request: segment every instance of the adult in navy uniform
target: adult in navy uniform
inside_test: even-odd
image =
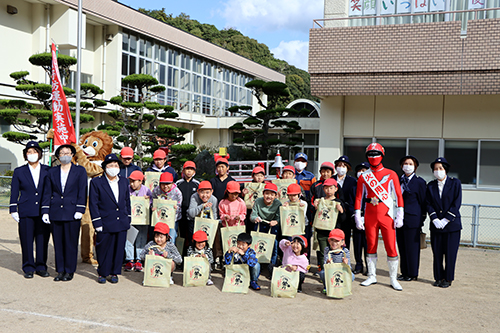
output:
[[[425,180],[415,174],[415,172],[419,166],[419,162],[416,157],[409,155],[404,157],[399,161],[404,174],[401,176],[400,181],[404,204],[404,210],[403,227],[396,229],[396,236],[400,259],[400,266],[401,274],[397,279],[401,281],[408,281],[417,280],[419,270],[420,252],[420,234],[426,215],[427,208],[425,199],[426,193],[426,184]]]
[[[81,166],[74,165],[71,161],[73,157],[76,153],[76,149],[70,145],[61,145],[56,150],[55,155],[60,161],[60,165],[49,169],[44,186],[44,190],[42,204],[42,220],[46,223],[52,223],[52,228],[55,257],[56,270],[58,274],[53,281],[72,281],[77,265],[78,245],[81,221],[81,219],[86,208],[87,196],[87,176],[85,168]]]
[[[462,195],[461,183],[458,179],[447,176],[450,166],[445,157],[438,157],[431,165],[434,175],[437,179],[429,182],[427,188],[426,197],[427,209],[431,222],[430,226],[431,238],[431,245],[433,253],[433,268],[435,281],[433,285],[445,288],[449,287],[454,279],[455,266],[460,239],[460,235],[462,227],[461,222],[460,210]],[[443,267],[443,258],[445,264]]]
[[[131,221],[131,213],[130,196],[128,188],[129,183],[127,179],[119,177],[121,162],[115,154],[108,154],[102,163],[102,167],[105,172],[105,174],[95,178],[90,183],[89,208],[93,224],[96,231],[96,250],[98,265],[98,282],[102,284],[106,282],[107,277],[110,276],[110,283],[118,283],[118,277],[116,276],[121,274],[121,270],[127,234]]]
[[[46,264],[48,244],[50,237],[50,225],[43,223],[41,212],[41,201],[43,193],[44,183],[49,167],[40,163],[42,156],[42,150],[37,142],[30,140],[23,151],[24,158],[28,163],[15,169],[13,175],[11,185],[11,193],[9,210],[13,218],[18,224],[18,229],[22,253],[22,267],[25,278],[33,278],[34,272],[38,275],[44,277],[49,277]],[[36,245],[36,260],[33,251],[33,245],[34,241]]]
[[[354,270],[352,271],[354,275],[355,274],[364,273],[362,274],[367,275],[367,271],[363,272],[363,257],[366,263],[367,251],[367,244],[365,232],[366,231],[355,228],[353,228],[353,250],[356,264]],[[356,179],[360,177],[362,173],[368,170],[371,166],[366,162],[362,162],[355,167]],[[365,206],[368,198],[364,197],[362,202],[361,209],[361,213],[364,217]],[[355,189],[357,189],[357,183]]]
[[[334,161],[335,169],[336,173],[333,177],[337,182],[343,194],[343,204],[345,212],[344,211],[345,218],[341,222],[340,229],[344,231],[345,237],[345,246],[350,249],[351,231],[354,227],[355,230],[354,213],[354,204],[356,193],[357,180],[353,177],[347,174],[348,171],[351,171],[352,167],[348,157],[349,156],[343,155]]]

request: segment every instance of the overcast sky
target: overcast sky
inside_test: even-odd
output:
[[[182,1],[162,0],[118,0],[122,3],[136,9],[140,7],[148,9],[158,9],[165,8],[165,12],[176,16],[183,12],[201,23],[214,24],[218,29],[229,28],[234,28],[240,31],[245,35],[267,45],[276,57],[285,60],[289,63],[307,71],[309,30],[312,26],[312,19],[319,19],[323,17],[324,0],[219,0],[186,0]]]

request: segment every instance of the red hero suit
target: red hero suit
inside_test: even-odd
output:
[[[355,214],[356,227],[361,230],[365,229],[367,242],[367,253],[368,279],[362,283],[363,287],[376,283],[376,268],[378,239],[379,229],[381,231],[388,259],[390,277],[393,288],[397,290],[403,290],[397,281],[398,257],[396,246],[396,238],[395,227],[401,227],[403,218],[403,199],[399,179],[396,173],[392,170],[384,168],[382,161],[385,154],[384,148],[379,143],[372,143],[366,149],[366,155],[371,168],[358,178],[356,197],[354,208]],[[392,198],[387,202],[392,206],[394,193],[397,200],[397,210],[390,213],[390,208],[381,200],[387,197]],[[364,218],[361,216],[361,206],[363,199],[367,197]]]

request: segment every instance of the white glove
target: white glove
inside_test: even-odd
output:
[[[12,218],[18,223],[20,222],[20,220],[18,212],[13,212],[15,213],[11,213]]]
[[[43,214],[42,219],[42,221],[46,224],[50,224],[49,215],[47,214]]]
[[[436,228],[438,229],[442,229],[443,227],[442,228],[442,223],[440,219],[433,219],[432,221]]]
[[[361,216],[361,211],[359,210],[355,210],[355,214],[354,216],[357,230],[365,230],[364,223],[364,217]]]
[[[397,228],[401,228],[403,225],[404,211],[403,207],[398,207],[396,217],[394,221],[394,227]]]
[[[443,230],[446,226],[446,225],[451,221],[446,218],[444,218],[441,220],[442,224],[442,225]]]
[[[102,232],[103,231],[103,227],[102,226],[100,227],[95,228],[95,231],[98,232]]]
[[[82,219],[83,214],[79,212],[75,212],[74,217],[75,220],[79,220]]]

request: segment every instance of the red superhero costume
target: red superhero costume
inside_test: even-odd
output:
[[[365,229],[367,242],[367,253],[368,279],[361,284],[364,286],[368,286],[377,282],[376,277],[376,268],[378,239],[379,229],[381,232],[388,258],[389,272],[392,287],[397,290],[403,290],[397,280],[398,258],[396,247],[396,238],[395,227],[401,227],[403,223],[403,201],[399,179],[396,173],[392,170],[384,168],[382,161],[385,154],[384,148],[379,143],[371,143],[366,150],[366,155],[371,168],[364,172],[358,179],[356,197],[354,208],[355,214],[356,227],[361,230]],[[361,206],[363,198],[367,198],[366,202],[364,218],[361,215]],[[393,208],[395,196],[397,206],[396,210]]]

